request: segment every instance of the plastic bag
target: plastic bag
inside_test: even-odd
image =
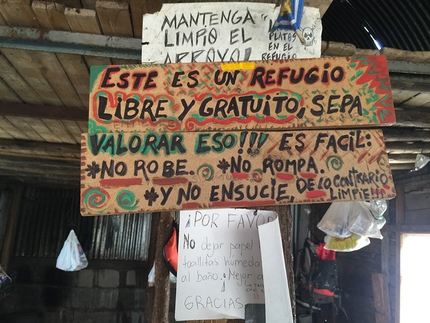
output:
[[[351,211],[352,203],[350,202],[333,202],[328,209],[321,220],[317,225],[319,229],[328,235],[339,238],[346,238],[351,236],[351,232],[348,227],[348,217]]]
[[[378,205],[367,202],[358,201],[353,203],[349,217],[349,222],[348,227],[350,231],[360,236],[366,236],[366,237],[382,239],[383,237],[380,231],[381,228],[385,225],[386,221],[384,217],[380,214],[374,215],[374,211],[376,213],[385,212]]]
[[[370,240],[368,237],[360,236],[353,233],[350,237],[346,238],[338,238],[327,235],[324,239],[325,244],[324,248],[329,250],[333,250],[339,252],[349,252],[358,250],[370,244]]]
[[[71,230],[65,242],[57,259],[56,268],[65,271],[77,271],[85,268],[88,266],[88,262],[84,252],[78,240],[74,230]]]

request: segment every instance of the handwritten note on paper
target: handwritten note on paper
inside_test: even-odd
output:
[[[322,26],[318,8],[304,7],[301,30],[305,38],[306,46],[302,44],[294,32],[287,30],[278,30],[270,32],[274,22],[278,17],[280,8],[268,3],[228,2],[230,3],[197,3],[163,4],[161,10],[153,14],[146,14],[143,18],[142,55],[142,62],[160,63],[195,62],[219,61],[223,62],[234,61],[291,59],[315,57],[320,57]]]
[[[245,305],[249,303],[265,303],[261,255],[257,226],[274,221],[277,217],[276,212],[239,209],[213,209],[208,210],[180,211],[179,257],[178,266],[176,306],[175,320],[187,320],[233,318],[244,319]]]

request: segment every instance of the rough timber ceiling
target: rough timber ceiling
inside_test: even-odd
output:
[[[139,0],[117,1],[74,0],[41,1],[35,0],[0,0],[0,183],[17,180],[25,182],[58,185],[79,185],[80,145],[80,134],[87,131],[87,118],[89,79],[89,67],[93,65],[126,64],[138,63],[135,53],[140,46],[142,15],[149,12],[155,12],[161,7],[162,1]],[[306,0],[304,4],[319,7],[322,14],[328,9],[323,18],[323,38],[322,53],[326,56],[372,55],[379,54],[386,55],[389,62],[394,102],[397,109],[397,124],[384,130],[385,137],[392,169],[412,170],[416,153],[430,153],[430,60],[429,43],[430,5],[428,1],[412,0],[405,4],[398,0],[333,0]],[[63,50],[54,39],[57,31],[67,32],[67,41],[75,42],[74,49]],[[384,46],[379,52],[369,33]],[[100,42],[98,47],[91,53],[89,44]],[[124,48],[127,44],[131,46],[130,55],[124,55]],[[119,36],[114,45],[110,36]],[[279,1],[258,1],[274,3]]]

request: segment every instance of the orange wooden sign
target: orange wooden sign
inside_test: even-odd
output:
[[[395,121],[395,116],[391,93],[387,64],[385,56],[366,56],[306,59],[278,61],[229,63],[200,63],[153,65],[97,66],[91,68],[91,79],[89,121],[89,132],[138,131],[191,131],[257,129],[261,130],[293,128],[298,129],[333,128],[359,126],[392,125]]]
[[[395,197],[395,191],[381,130],[357,130],[269,131],[160,132],[95,133],[82,135],[81,192],[81,214],[86,215],[97,215],[186,209],[240,207],[281,204],[317,203],[334,201],[387,199]]]

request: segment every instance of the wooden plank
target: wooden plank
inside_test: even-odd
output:
[[[60,3],[35,0],[30,4],[34,14],[42,29],[49,30],[56,30],[69,31],[70,28],[64,15],[65,5]]]
[[[130,0],[130,10],[132,19],[132,23],[133,33],[135,38],[142,38],[142,25],[143,15],[147,13],[148,13],[147,3],[148,1],[146,0]],[[152,2],[156,2],[157,3],[161,1],[149,1]]]
[[[37,93],[42,99],[44,104],[57,105],[62,105],[62,103],[58,96],[45,78],[42,72],[31,58],[31,54],[26,51],[13,49],[9,49],[3,48],[1,51],[11,63],[20,74],[27,82]]]
[[[88,131],[88,124],[87,120],[86,122],[81,121],[77,121],[77,124],[81,130],[81,133],[86,133],[84,132]]]
[[[140,64],[140,61],[135,60],[121,59],[112,59],[112,64],[117,65],[135,65]]]
[[[60,99],[63,105],[67,106],[67,107],[84,108],[84,106],[80,98],[76,92],[72,84],[57,57],[54,53],[44,52],[40,52],[36,51],[32,53],[32,60],[38,65],[42,72],[44,76]]]
[[[26,137],[32,139],[30,140],[39,141],[43,141],[43,138],[39,136],[40,135],[36,132],[34,130],[29,124],[20,117],[5,116],[3,117],[7,120],[24,134],[26,135]]]
[[[76,8],[78,9],[82,8],[82,5],[80,0],[63,0],[66,7]]]
[[[408,101],[416,95],[417,95],[417,92],[415,91],[393,90],[395,91],[392,91],[393,98],[393,102],[397,105],[395,106],[400,106]]]
[[[263,61],[235,63],[201,63],[154,65],[142,65],[122,67],[115,66],[91,69],[90,113],[89,118],[109,131],[124,129],[142,130],[153,129],[196,131],[200,130],[300,128],[345,128],[349,126],[361,126],[389,125],[395,122],[395,115],[388,84],[381,84],[388,81],[388,71],[385,58],[381,56],[370,56],[365,59],[373,60],[378,67],[378,71],[368,70],[368,64],[362,64],[363,58],[356,59],[344,57],[285,61]],[[374,77],[367,78],[367,73],[379,73],[378,78],[381,82],[373,83]],[[331,66],[331,70],[326,72],[324,66]],[[118,97],[122,103],[118,106]]]
[[[15,126],[8,120],[5,117],[1,116],[0,117],[0,128],[11,136],[16,139],[22,139],[27,140],[32,139],[28,137],[28,136]]]
[[[96,0],[81,0],[81,2],[83,6],[83,8],[88,9],[90,9],[95,10],[96,8]]]
[[[74,139],[59,120],[48,119],[44,119],[43,121],[51,131],[53,135],[60,139],[61,142],[64,143],[72,144],[76,143]]]
[[[23,118],[27,123],[31,125],[31,126],[46,142],[57,143],[61,143],[61,140],[55,135],[52,132],[41,119],[39,119],[23,117]]]
[[[304,5],[307,6],[319,8],[321,19],[329,7],[332,2],[332,0],[305,0]]]
[[[64,144],[50,143],[38,141],[20,140],[12,140],[0,139],[0,145],[1,149],[0,150],[2,154],[8,154],[17,153],[26,154],[31,156],[36,152],[42,155],[61,156],[65,155],[72,156],[80,152],[80,146],[76,144]]]
[[[65,16],[67,20],[70,27],[71,31],[76,32],[82,33],[101,34],[101,30],[95,10],[87,9],[82,9],[78,10],[70,8],[66,8],[65,12]],[[109,58],[93,56],[83,56],[86,62],[88,67],[95,65],[109,65],[111,62]]]
[[[419,209],[421,210],[417,210],[409,211],[405,212],[405,216],[404,223],[406,225],[424,225],[429,223],[430,221],[429,209]]]
[[[90,9],[86,9],[66,8],[64,14],[67,21],[70,27],[70,30],[74,32],[96,34],[101,34],[101,30],[96,15],[96,11]]]
[[[37,174],[41,175],[58,176],[63,176],[67,178],[74,177],[78,178],[79,170],[79,162],[75,160],[73,161],[57,161],[53,160],[49,161],[35,158],[24,158],[21,160],[17,161],[17,159],[12,157],[6,156],[0,156],[0,169],[5,170],[14,171],[18,173],[20,172],[24,174]]]
[[[108,1],[96,1],[96,10],[99,20],[102,31],[104,35],[112,36],[127,37],[133,37],[133,32],[130,18],[129,7],[128,3],[124,2]]]
[[[103,214],[122,213],[122,207],[116,203],[115,196],[127,188],[139,201],[130,212],[225,207],[248,207],[256,205],[319,203],[334,201],[394,198],[395,192],[381,130],[317,130],[304,132],[296,131],[259,132],[255,131],[230,132],[138,133],[94,133],[82,136],[82,170],[81,212],[85,215],[98,214],[102,210]],[[93,189],[103,192],[107,197],[102,208],[95,208],[87,203]],[[344,139],[352,144],[340,144]]]
[[[40,27],[37,20],[35,19],[34,14],[31,9],[31,0],[2,0],[0,3],[0,11],[5,20],[7,21],[8,25],[12,26],[21,27],[38,28]]]
[[[6,20],[5,19],[1,13],[1,8],[0,11],[0,23],[2,26],[6,26],[7,24]]]
[[[86,62],[88,67],[91,68],[91,66],[107,66],[112,64],[112,63],[111,59],[107,57],[93,56],[84,56]]]
[[[69,133],[70,133],[74,140],[77,144],[80,144],[81,135],[83,132],[76,121],[62,120],[61,122],[62,124],[68,132]],[[74,153],[78,154],[81,152],[76,152]]]
[[[67,74],[68,79],[78,95],[81,102],[77,107],[81,107],[88,108],[88,100],[89,78],[89,71],[83,58],[79,55],[74,55],[63,53],[57,53],[58,60],[59,60],[64,70]],[[51,24],[54,30],[70,30],[70,28],[65,17],[63,8],[61,15],[55,16],[51,19]],[[53,10],[48,11],[52,14],[57,11]]]
[[[419,191],[412,191],[405,194],[404,204],[405,206],[405,214],[412,213],[414,213],[411,211],[420,210],[426,210],[430,209],[430,187],[423,185],[420,189]]]
[[[0,69],[1,71],[0,76],[3,80],[15,93],[19,95],[20,99],[26,103],[33,104],[40,104],[43,102],[38,95],[29,85],[26,81],[9,62],[3,55],[0,55]]]
[[[380,319],[382,319],[381,323],[390,323],[390,315],[391,311],[390,306],[390,300],[388,288],[388,278],[385,274],[377,273],[372,273],[372,282],[373,292],[374,306],[377,313],[381,315]]]
[[[426,93],[419,93],[405,103],[407,104],[416,107],[430,108],[430,94]]]
[[[0,101],[8,102],[21,103],[22,101],[16,93],[0,78]]]
[[[396,200],[396,212],[395,223],[396,225],[400,225],[404,224],[405,216],[405,197],[404,186],[402,185],[397,185],[396,188],[397,192],[398,192]]]
[[[1,127],[2,120],[0,117],[0,138],[3,139],[14,139],[14,137]]]
[[[69,79],[80,99],[84,108],[87,110],[89,105],[89,71],[87,66],[82,56],[76,55],[57,53],[57,56]]]

